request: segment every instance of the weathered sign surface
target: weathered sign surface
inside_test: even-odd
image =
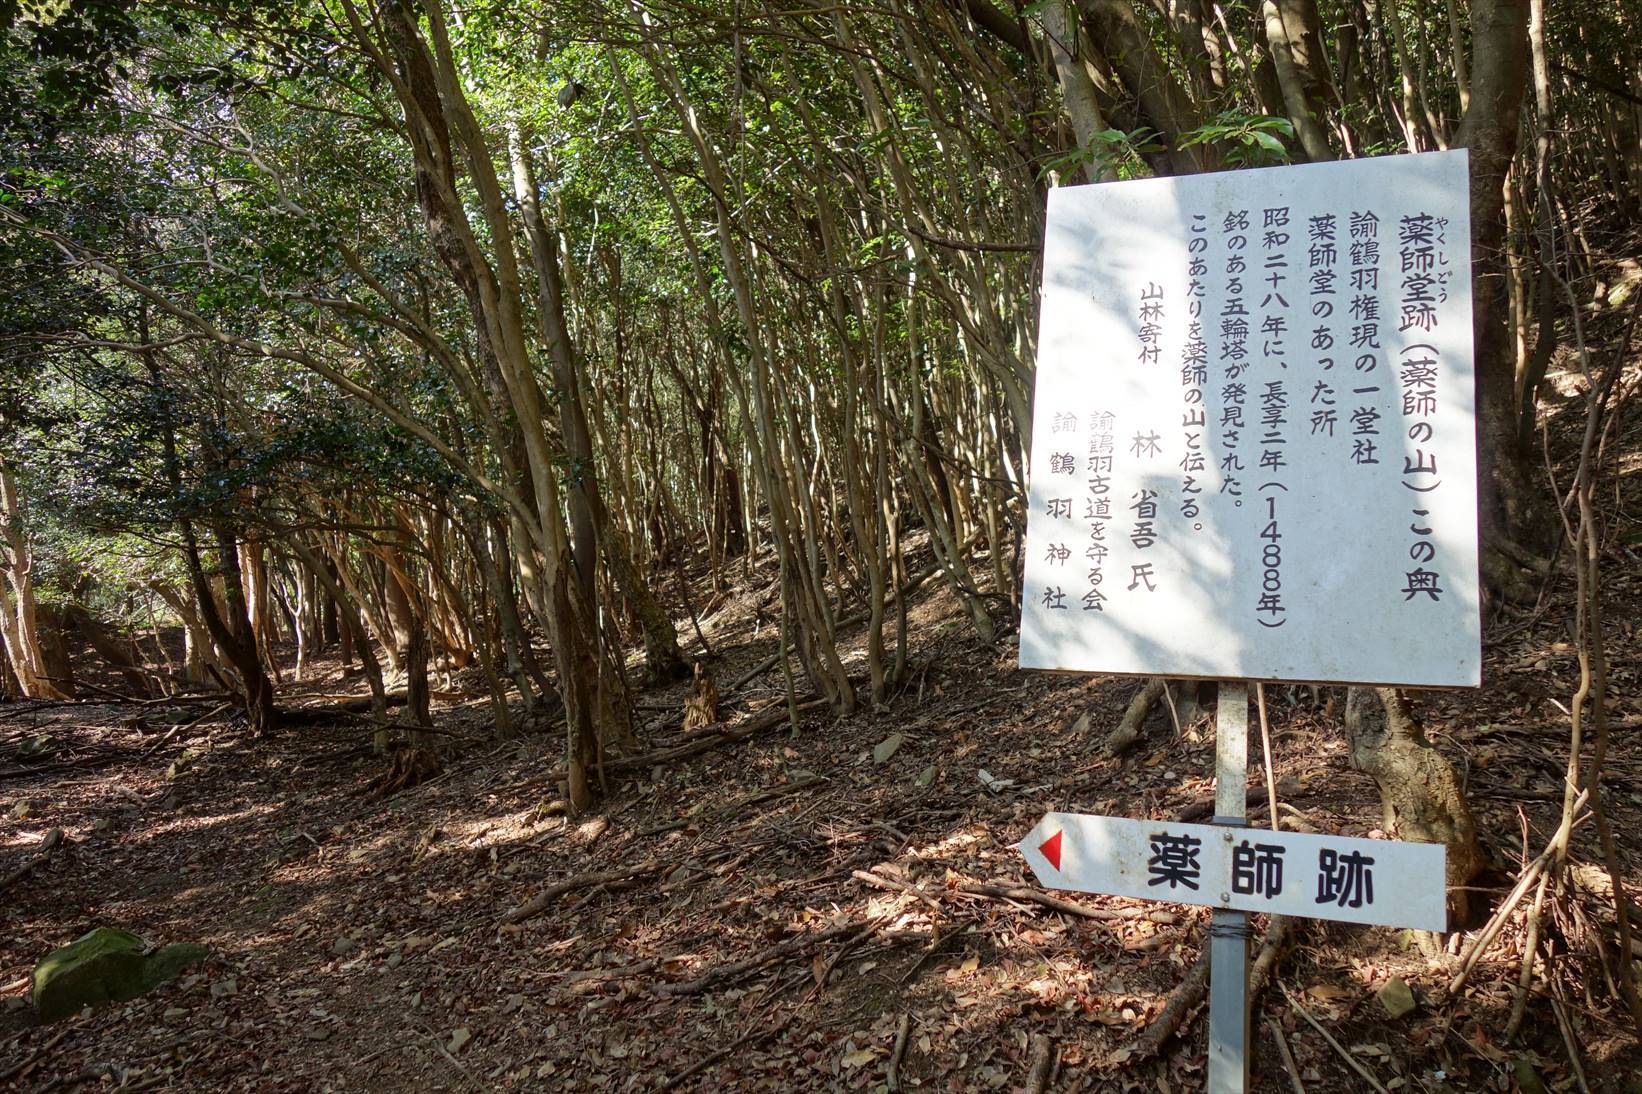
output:
[[[1050,888],[1358,923],[1446,931],[1445,848],[1439,844],[1413,843],[1051,812],[1018,845],[1041,885]]]
[[[1206,677],[1441,686],[1480,683],[1480,657],[1467,154],[1458,151],[1061,188],[1048,195],[1020,661],[1023,667]]]

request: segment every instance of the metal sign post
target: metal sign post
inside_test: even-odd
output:
[[[1249,1074],[1248,1045],[1248,974],[1247,913],[1223,907],[1213,910],[1210,931],[1208,1091],[1212,1094],[1242,1094],[1247,1089]],[[1218,689],[1216,721],[1215,825],[1227,826],[1223,840],[1229,844],[1246,821],[1248,707],[1248,689],[1245,682],[1222,682]],[[1221,905],[1230,905],[1232,895],[1229,890],[1219,894]]]

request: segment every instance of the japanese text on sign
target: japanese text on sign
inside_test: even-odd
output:
[[[1446,929],[1445,848],[1440,845],[1117,818],[1081,814],[1049,813],[1018,846],[1045,887],[1192,904],[1440,931]]]
[[[1467,159],[1460,151],[1056,189],[1049,200],[1030,489],[1021,656],[1023,667],[1236,678],[1420,685],[1476,685],[1480,675]]]

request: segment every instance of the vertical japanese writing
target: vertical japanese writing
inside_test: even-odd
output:
[[[1139,321],[1138,335],[1141,346],[1137,359],[1142,365],[1155,365],[1159,361],[1163,314],[1163,289],[1154,282],[1149,282],[1141,291],[1137,315]]]
[[[1287,609],[1283,594],[1283,553],[1278,501],[1280,494],[1289,492],[1284,469],[1288,466],[1285,429],[1289,404],[1286,379],[1280,374],[1264,380],[1260,394],[1261,418],[1260,493],[1265,503],[1265,521],[1259,534],[1261,584],[1255,607],[1257,621],[1266,628],[1281,627],[1287,620]],[[1267,288],[1261,301],[1263,342],[1262,349],[1265,364],[1285,371],[1288,366],[1285,341],[1288,302],[1283,295],[1288,277],[1289,207],[1276,207],[1263,209],[1262,253]]]
[[[1439,353],[1433,342],[1411,340],[1432,335],[1438,324],[1436,305],[1444,298],[1448,272],[1439,269],[1437,247],[1445,242],[1446,220],[1421,212],[1399,218],[1398,235],[1400,267],[1399,332],[1412,332],[1400,350],[1398,372],[1403,417],[1407,423],[1407,436],[1414,446],[1411,454],[1404,456],[1403,485],[1418,496],[1411,510],[1410,532],[1415,536],[1408,553],[1415,566],[1405,572],[1404,601],[1423,595],[1433,602],[1441,600],[1440,573],[1433,566],[1436,554],[1429,496],[1442,485],[1435,453],[1423,447],[1432,441],[1435,431],[1431,420],[1437,414]]]
[[[1245,425],[1246,386],[1240,379],[1249,367],[1247,342],[1249,334],[1248,312],[1242,277],[1247,268],[1246,251],[1248,244],[1249,215],[1247,210],[1233,210],[1226,214],[1222,223],[1222,233],[1226,249],[1224,297],[1220,312],[1221,319],[1219,360],[1223,379],[1219,425],[1223,451],[1221,492],[1235,498],[1242,497],[1240,472],[1244,470],[1239,448],[1241,432]]]
[[[1154,365],[1159,361],[1162,324],[1166,318],[1163,288],[1155,282],[1149,282],[1141,289],[1138,307],[1141,365]],[[1157,541],[1156,519],[1158,490],[1141,487],[1131,496],[1129,508],[1134,514],[1134,522],[1129,534],[1130,542],[1137,551],[1149,551]],[[1131,440],[1129,451],[1139,464],[1161,454],[1161,435],[1156,432],[1137,429]],[[1147,592],[1156,592],[1154,563],[1148,560],[1131,564],[1131,579],[1127,587],[1129,592],[1143,587]]]
[[[1197,531],[1203,528],[1197,519],[1201,514],[1199,475],[1205,471],[1204,438],[1208,426],[1203,389],[1207,381],[1208,349],[1203,335],[1202,314],[1205,279],[1208,275],[1206,214],[1193,214],[1187,231],[1188,277],[1186,292],[1186,335],[1181,352],[1181,381],[1183,392],[1182,424],[1184,452],[1181,462],[1180,513]]]
[[[1022,666],[1136,673],[1182,669],[1222,678],[1397,682],[1400,687],[1474,683],[1481,663],[1475,599],[1475,458],[1465,151],[1458,151],[1053,190],[1047,203],[1028,498],[1020,656]],[[1281,883],[1310,902],[1315,851],[1283,861],[1252,843],[1240,852],[1238,884],[1258,894]],[[1367,640],[1343,627],[1345,616],[1385,620]],[[1398,631],[1394,619],[1414,612],[1419,631]],[[1230,876],[1203,882],[1203,889],[1231,890]]]
[[[1052,415],[1050,428],[1053,444],[1047,469],[1050,486],[1044,493],[1046,516],[1056,522],[1046,553],[1046,561],[1053,566],[1063,566],[1072,552],[1066,541],[1067,529],[1063,523],[1072,519],[1073,499],[1070,493],[1071,483],[1062,481],[1075,474],[1076,466],[1075,448],[1080,421],[1075,413],[1058,411]],[[1064,585],[1045,583],[1040,601],[1044,607],[1053,610],[1066,610]]]
[[[1338,287],[1337,215],[1321,214],[1309,218],[1307,225],[1307,262],[1311,317],[1314,324],[1310,341],[1319,373],[1331,373],[1336,363],[1334,356],[1335,336],[1332,324]],[[1310,397],[1310,434],[1334,438],[1338,417],[1335,377],[1319,375],[1313,379]]]
[[[1351,301],[1350,306],[1351,331],[1350,346],[1355,352],[1354,368],[1356,373],[1353,389],[1355,408],[1352,413],[1352,461],[1359,466],[1377,464],[1380,412],[1370,397],[1381,391],[1377,372],[1380,348],[1378,317],[1379,268],[1378,217],[1372,210],[1352,211],[1349,216]]]
[[[1087,563],[1087,588],[1081,602],[1084,611],[1104,611],[1105,596],[1100,587],[1104,578],[1103,567],[1109,551],[1106,541],[1106,525],[1112,514],[1110,496],[1113,461],[1113,414],[1097,410],[1092,416],[1087,455],[1087,493],[1085,499],[1085,516],[1089,529],[1089,539],[1085,551]]]

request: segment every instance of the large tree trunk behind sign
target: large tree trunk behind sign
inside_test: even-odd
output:
[[[1474,820],[1459,782],[1448,760],[1429,743],[1403,695],[1393,688],[1352,688],[1348,694],[1345,716],[1352,767],[1371,775],[1380,789],[1386,830],[1402,839],[1446,844],[1451,928],[1457,929],[1466,924],[1470,908],[1467,888],[1485,863]]]

